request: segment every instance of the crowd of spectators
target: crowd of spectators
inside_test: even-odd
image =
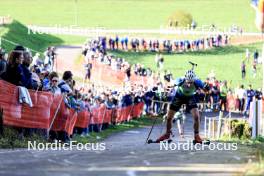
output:
[[[163,66],[164,59],[161,53],[157,53],[155,59],[156,64],[159,71],[156,73],[149,68],[145,68],[144,65],[139,64],[130,65],[126,62],[124,58],[119,58],[112,55],[109,55],[105,52],[103,53],[99,51],[100,45],[95,45],[90,43],[103,43],[97,40],[92,40],[84,45],[84,53],[90,53],[89,56],[85,55],[87,63],[90,59],[94,59],[99,62],[107,64],[114,70],[126,71],[126,68],[130,68],[133,73],[140,76],[145,76],[150,79],[155,78],[156,85],[152,85],[147,94],[148,100],[145,102],[146,106],[146,112],[149,113],[151,108],[153,113],[158,115],[158,111],[164,111],[153,107],[159,107],[160,103],[156,103],[151,105],[151,101],[147,101],[153,98],[162,101],[169,100],[168,96],[170,95],[171,88],[167,88],[172,86],[174,78],[171,72],[167,70],[162,70]],[[248,114],[249,108],[249,104],[252,100],[254,96],[258,98],[262,96],[260,90],[251,90],[250,85],[248,89],[244,89],[244,85],[239,85],[237,88],[233,89],[230,88],[227,81],[223,81],[217,80],[213,69],[205,81],[210,85],[210,91],[206,93],[199,93],[199,97],[201,101],[205,103],[204,110],[209,112],[212,111],[227,110],[227,95],[233,95],[235,98],[235,108],[234,110],[244,114]],[[97,47],[90,47],[95,46]],[[104,61],[107,60],[107,62]]]
[[[161,52],[165,52],[169,53],[193,51],[203,50],[215,47],[218,47],[228,45],[229,41],[229,39],[228,35],[224,34],[218,34],[220,35],[216,35],[190,40],[192,39],[182,40],[184,39],[173,40],[165,39],[161,40],[155,39],[150,39],[131,37],[133,38],[125,37],[118,37],[120,36],[105,38],[107,37],[100,37],[104,40],[100,40],[104,43],[103,47],[104,47],[111,50],[120,50],[127,51],[130,49],[133,51],[137,52],[142,51]]]

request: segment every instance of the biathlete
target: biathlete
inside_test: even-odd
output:
[[[198,101],[197,97],[195,95],[197,90],[201,90],[208,91],[210,86],[199,79],[197,79],[195,74],[193,70],[188,70],[185,75],[185,77],[176,79],[175,86],[176,86],[173,99],[168,112],[167,115],[167,124],[166,133],[164,134],[155,141],[156,142],[158,143],[165,140],[170,140],[170,137],[172,133],[171,128],[172,130],[172,121],[174,116],[176,112],[178,112],[183,104],[186,104],[186,108],[189,109],[193,117],[194,121],[194,143],[202,143],[205,141],[200,137],[199,133],[200,121],[200,116],[197,105]]]

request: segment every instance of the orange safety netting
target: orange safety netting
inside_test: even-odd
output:
[[[30,90],[29,91],[33,105],[33,107],[29,107],[28,105],[18,103],[19,92],[18,94],[18,87],[17,87],[0,79],[0,105],[4,110],[4,124],[7,125],[20,127],[31,128],[39,128],[48,129],[50,120],[50,108],[53,101],[53,94],[46,92],[37,92]]]
[[[68,133],[68,134],[72,134],[73,130],[74,127],[77,120],[77,114],[74,110],[67,107],[64,102],[61,102],[59,110],[56,116],[53,124],[51,129],[54,131],[64,131]]]
[[[0,80],[0,105],[4,110],[4,124],[7,125],[20,127],[31,128],[50,129],[54,131],[64,131],[69,134],[73,134],[73,129],[76,125],[76,127],[86,128],[90,124],[98,124],[116,122],[121,122],[130,120],[134,117],[139,117],[143,110],[144,103],[141,103],[122,108],[108,109],[104,105],[98,108],[92,110],[92,112],[85,111],[78,113],[71,109],[66,106],[63,100],[64,99],[62,95],[54,95],[48,92],[37,92],[29,89],[29,93],[34,107],[30,107],[27,105],[18,103],[19,92],[18,91],[18,87],[7,82]],[[118,78],[121,79],[122,75]]]
[[[144,103],[142,102],[140,103],[139,103],[135,105],[134,106],[132,110],[131,115],[132,117],[139,118],[142,113],[144,105]]]
[[[92,110],[91,117],[91,123],[89,124],[102,124],[103,122],[103,118],[106,110],[106,106],[102,106],[98,108]]]
[[[79,112],[77,117],[77,121],[75,125],[75,127],[86,128],[87,128],[90,122],[91,114],[91,113],[85,110],[86,111],[83,111]]]
[[[114,70],[108,65],[101,63],[98,62],[94,60],[92,62],[93,66],[92,73],[92,77],[91,75],[92,80],[98,82],[99,79],[102,83],[109,85],[120,86],[122,86],[125,80],[126,76],[125,71],[119,70]],[[136,75],[131,71],[131,73],[130,82],[133,84],[152,85],[157,82],[158,81],[156,81],[149,77],[145,77]]]
[[[104,118],[103,123],[111,123],[112,119],[113,110],[111,110],[107,109],[105,113],[105,114]]]
[[[116,122],[121,122],[126,121],[131,119],[131,112],[133,107],[131,106],[127,106],[129,107],[117,108],[116,117]]]

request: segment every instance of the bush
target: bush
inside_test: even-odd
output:
[[[249,139],[251,136],[251,130],[252,130],[247,121],[243,120],[239,120],[235,119],[237,120],[232,120],[231,123],[231,136],[235,138],[244,139]]]
[[[190,29],[193,19],[192,15],[186,12],[182,11],[177,11],[175,12],[169,17],[168,22],[168,26],[171,27],[189,27]]]

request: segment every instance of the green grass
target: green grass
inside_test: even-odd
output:
[[[240,68],[241,62],[244,58],[246,48],[250,48],[249,49],[252,54],[257,48],[260,52],[263,44],[259,43],[257,44],[234,46],[229,46],[225,47],[217,48],[211,50],[196,52],[190,52],[183,54],[163,54],[165,59],[164,66],[164,70],[169,70],[174,74],[174,78],[183,76],[186,70],[190,68],[189,60],[198,64],[198,66],[195,70],[196,74],[202,79],[204,80],[212,69],[216,74],[217,79],[222,80],[226,80],[231,81],[231,87],[235,87],[240,84],[249,85],[247,84],[252,84],[254,88],[262,87],[262,69],[261,65],[258,65],[257,78],[253,79],[251,68],[251,63],[246,63],[246,67],[247,71],[245,80],[242,80],[241,75]],[[156,66],[154,63],[155,53],[147,52],[141,52],[137,53],[133,52],[111,51],[111,52],[119,57],[123,57],[129,62],[133,64],[138,63],[144,64],[145,66],[157,71]]]
[[[2,0],[0,3],[0,16],[4,16],[9,15],[25,24],[32,24],[53,26],[54,24],[58,24],[67,26],[75,24],[75,12],[77,7],[77,22],[78,26],[93,27],[120,28],[160,28],[161,26],[165,26],[168,18],[174,11],[181,10],[189,12],[197,22],[199,26],[215,24],[218,28],[223,28],[230,27],[233,23],[246,29],[252,31],[257,31],[254,23],[255,15],[254,9],[250,7],[250,0],[164,0],[77,0],[77,4],[75,7],[75,0],[44,0],[28,0],[24,1],[20,0]]]
[[[8,51],[12,50],[15,46],[14,42],[15,43],[17,44],[24,45],[23,46],[33,50],[33,53],[35,53],[34,51],[40,52],[40,53],[44,52],[47,48],[49,46],[64,45],[71,44],[79,44],[84,42],[86,37],[70,36],[62,35],[58,37],[53,35],[45,34],[28,34],[28,28],[23,24],[18,21],[14,20],[12,23],[4,26],[0,27],[0,37],[2,37],[1,44],[1,46],[7,50]],[[10,41],[13,42],[13,43],[8,42]]]
[[[264,138],[262,137],[258,137],[255,139],[247,139],[231,138],[230,140],[228,136],[225,136],[216,142],[222,142],[237,143],[239,147],[241,145],[246,146],[246,151],[244,152],[249,152],[253,155],[256,156],[257,161],[252,163],[248,163],[245,175],[263,175],[264,171]],[[240,152],[243,152],[244,148],[243,150]],[[239,148],[240,150],[242,149],[240,148]]]
[[[4,132],[2,137],[0,134],[0,148],[27,148],[28,144],[28,141],[36,141],[36,143],[46,143],[47,141],[44,137],[39,134],[35,133],[30,136],[20,136],[18,130],[14,128],[10,127],[4,127]]]
[[[14,44],[4,40],[5,39],[15,43],[23,45],[23,46],[37,51],[40,52],[44,51],[48,46],[54,45],[58,45],[63,43],[63,40],[54,36],[45,34],[41,35],[43,34],[28,35],[28,31],[26,26],[17,21],[12,21],[14,22],[6,26],[1,30],[2,32],[1,37],[3,38],[2,41],[2,47],[9,51],[13,49],[15,46]]]

